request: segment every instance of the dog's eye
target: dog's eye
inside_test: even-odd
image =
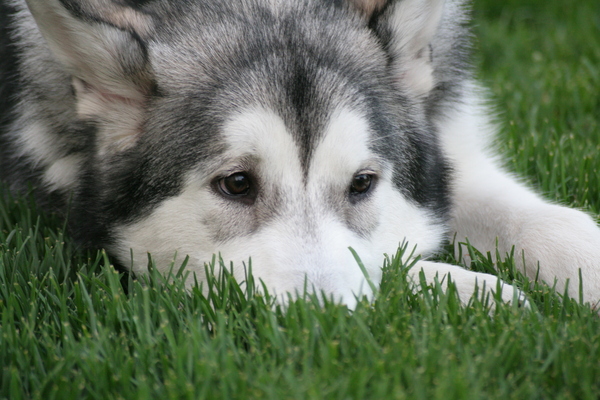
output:
[[[352,181],[350,189],[350,194],[363,194],[367,192],[371,187],[373,179],[373,175],[364,173],[355,175]]]
[[[249,194],[251,187],[251,183],[250,179],[247,174],[242,172],[238,172],[223,178],[219,179],[218,186],[222,193],[226,195],[235,197],[240,196],[245,196]]]

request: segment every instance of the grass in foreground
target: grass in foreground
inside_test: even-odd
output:
[[[452,292],[443,295],[437,287],[415,294],[407,287],[404,268],[396,254],[386,263],[383,283],[375,303],[361,302],[354,312],[326,301],[296,300],[285,310],[273,304],[271,297],[241,288],[226,275],[213,279],[207,296],[197,288],[188,292],[176,275],[170,282],[153,273],[145,284],[121,278],[103,254],[81,254],[62,233],[61,220],[39,213],[26,199],[0,203],[0,398],[5,399],[107,399],[205,398],[330,399],[496,399],[595,399],[600,397],[600,318],[590,307],[562,297],[547,286],[529,282],[514,271],[510,258],[495,267],[486,255],[477,255],[473,268],[486,272],[497,266],[502,277],[525,288],[533,307],[530,311],[498,303],[496,315],[490,317],[487,305],[475,300],[467,308],[460,305]],[[476,31],[482,47],[480,75],[492,90],[503,110],[502,151],[509,156],[509,168],[524,174],[555,200],[600,212],[599,101],[600,74],[595,66],[600,65],[600,7],[595,0],[580,1],[576,7],[538,0],[496,2],[476,1]]]
[[[276,305],[267,293],[254,291],[256,283],[251,280],[242,288],[226,274],[210,279],[209,290],[186,290],[180,276],[163,277],[154,272],[143,282],[122,280],[103,253],[87,259],[72,250],[55,227],[57,221],[32,216],[30,206],[11,201],[1,219],[0,298],[1,325],[0,344],[0,398],[75,399],[79,398],[118,399],[193,398],[220,399],[243,398],[295,399],[312,398],[367,399],[530,398],[597,398],[600,394],[598,385],[600,348],[600,318],[589,307],[561,297],[546,286],[532,284],[529,294],[533,309],[524,310],[512,305],[496,304],[496,314],[490,317],[489,308],[495,299],[462,306],[452,290],[445,294],[435,286],[417,294],[409,289],[399,253],[385,262],[385,277],[375,302],[362,301],[353,313],[343,306],[311,297],[291,302],[286,310]],[[503,277],[526,286],[526,280],[513,270],[510,260],[500,266]],[[482,270],[491,267],[485,257],[477,257],[476,267]]]

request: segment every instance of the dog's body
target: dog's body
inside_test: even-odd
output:
[[[581,268],[585,300],[600,299],[600,230],[585,213],[546,203],[502,170],[487,146],[493,131],[467,62],[468,36],[462,3],[436,0],[298,0],[194,1],[29,0],[1,0],[2,17],[0,175],[17,192],[33,184],[41,204],[64,211],[68,201],[71,232],[85,245],[102,246],[137,274],[145,271],[149,251],[160,268],[168,269],[174,257],[190,256],[188,268],[202,279],[204,264],[219,252],[226,261],[234,261],[236,277],[243,278],[243,263],[252,257],[253,272],[278,294],[302,290],[306,285],[352,304],[357,293],[370,294],[365,278],[347,247],[357,251],[373,281],[379,281],[383,253],[392,253],[404,240],[424,258],[437,252],[448,238],[468,239],[477,249],[524,253],[526,274],[535,276],[539,262],[539,277],[563,289],[568,279],[576,282]],[[497,278],[445,264],[420,261],[409,272],[414,277],[422,270],[428,282],[451,274],[463,301],[471,297],[476,284],[496,290]],[[503,298],[509,302],[515,294],[512,287],[504,284]]]

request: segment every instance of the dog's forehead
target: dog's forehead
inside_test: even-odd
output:
[[[257,110],[267,110],[281,121],[280,125],[285,128],[286,140],[294,142],[295,157],[306,175],[317,148],[321,148],[322,135],[334,128],[340,109],[354,110],[347,115],[361,115],[366,126],[366,116],[382,115],[381,109],[373,105],[385,98],[386,85],[385,58],[370,34],[349,18],[326,22],[314,16],[290,20],[291,11],[286,17],[266,12],[259,17],[279,22],[277,26],[261,24],[248,25],[252,18],[245,14],[241,21],[233,20],[246,27],[246,32],[239,25],[226,34],[224,27],[228,24],[237,25],[231,21],[210,22],[222,27],[213,32],[208,28],[198,31],[198,36],[187,34],[154,46],[151,54],[160,92],[165,95],[156,101],[167,107],[160,115],[168,115],[173,126],[186,124],[183,129],[192,131],[196,142],[189,146],[194,157],[204,153],[203,148],[221,148],[221,131],[242,115],[247,117],[245,123],[252,126],[267,118],[249,117]],[[177,135],[176,142],[182,140],[178,129],[165,129],[173,135]],[[147,125],[165,127],[165,121],[153,121]],[[343,24],[342,29],[331,29],[334,24]],[[263,125],[276,126],[272,121],[267,123]],[[163,136],[164,129],[155,129]],[[364,41],[372,41],[367,47]],[[262,129],[267,133],[274,129]]]
[[[311,142],[310,156],[309,160],[302,160],[306,152],[284,120],[275,110],[257,106],[231,116],[224,125],[222,131],[226,145],[225,158],[229,162],[223,167],[233,170],[245,160],[252,160],[262,175],[272,181],[290,184],[307,184],[313,181],[325,184],[340,182],[346,184],[352,175],[364,169],[377,170],[381,168],[378,157],[372,152],[370,129],[366,119],[359,111],[346,107],[340,107],[328,114],[317,140]]]
[[[283,2],[266,0],[245,2],[199,2],[185,6],[170,20],[164,22],[165,28],[158,30],[149,47],[149,56],[158,85],[165,93],[188,94],[195,91],[204,94],[235,92],[233,97],[237,106],[241,103],[253,104],[258,99],[276,104],[292,102],[295,109],[309,98],[315,101],[314,85],[330,90],[344,86],[349,81],[355,83],[355,87],[369,84],[369,80],[375,75],[384,73],[387,57],[377,40],[363,21],[342,7],[331,4],[318,6],[312,1]],[[288,101],[282,101],[281,95],[286,95]]]

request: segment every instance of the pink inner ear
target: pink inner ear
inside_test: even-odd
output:
[[[93,120],[98,122],[98,134],[97,138],[98,150],[101,155],[125,150],[135,145],[141,134],[145,112],[146,98],[142,92],[130,87],[131,96],[123,95],[100,89],[77,78],[73,78],[73,85],[75,89],[77,102],[77,113],[79,118]],[[124,93],[128,88],[123,88]]]

